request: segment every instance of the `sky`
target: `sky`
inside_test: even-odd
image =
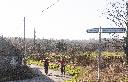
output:
[[[99,37],[97,33],[94,33],[90,34],[86,32],[86,30],[92,28],[107,27],[111,27],[114,25],[111,25],[110,21],[105,18],[105,17],[101,15],[103,8],[104,10],[106,6],[106,0],[0,0],[0,26],[1,30],[0,31],[0,35],[2,35],[6,37],[23,37],[24,29],[24,18],[25,16],[26,35],[27,38],[33,38],[33,31],[35,27],[36,33],[36,38],[55,39],[64,39],[77,40],[81,40],[93,38],[98,39],[98,37]],[[104,38],[108,38],[112,36],[108,34],[107,34],[103,34],[102,37]],[[51,7],[47,9],[50,5]]]

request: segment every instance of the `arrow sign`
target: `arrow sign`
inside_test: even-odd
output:
[[[124,28],[101,28],[101,33],[125,33],[126,29]],[[98,33],[99,32],[99,28],[94,28],[93,29],[89,29],[88,28],[87,33]]]
[[[94,28],[93,29],[89,29],[88,28],[87,33],[98,33],[99,32],[99,28]]]
[[[124,28],[102,28],[102,33],[125,33],[126,29]]]

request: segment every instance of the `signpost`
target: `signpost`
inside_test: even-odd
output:
[[[100,28],[102,27],[98,28],[88,29],[87,30],[86,29],[87,33],[99,33],[99,49],[98,62],[98,75],[97,73],[98,77],[99,78],[97,78],[99,82],[100,78],[100,61],[101,57],[100,59],[101,53],[101,33],[125,33],[126,31],[126,29],[124,28]]]
[[[126,29],[124,28],[101,28],[101,33],[125,33]],[[87,33],[99,33],[100,29],[98,28],[95,28],[91,29],[87,29]]]

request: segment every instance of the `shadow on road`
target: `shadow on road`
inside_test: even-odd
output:
[[[51,79],[46,75],[42,74],[43,73],[39,70],[40,69],[36,67],[32,67],[32,70],[35,75],[34,76],[32,79],[21,80],[9,81],[6,82],[10,82],[56,82]]]
[[[32,79],[33,81],[32,82],[56,82],[49,78],[47,75],[45,75],[40,71],[40,68],[34,67],[32,69],[35,74],[35,79],[34,78]],[[34,81],[35,80],[35,81]]]

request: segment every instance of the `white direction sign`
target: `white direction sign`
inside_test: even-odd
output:
[[[102,28],[102,33],[125,33],[126,29],[124,28]]]
[[[87,33],[98,33],[99,32],[99,28],[94,28],[93,29],[89,29],[88,28]]]
[[[101,28],[101,33],[125,33],[126,29],[124,28]],[[99,28],[94,28],[93,29],[89,29],[88,28],[87,33],[98,33],[99,32]]]

